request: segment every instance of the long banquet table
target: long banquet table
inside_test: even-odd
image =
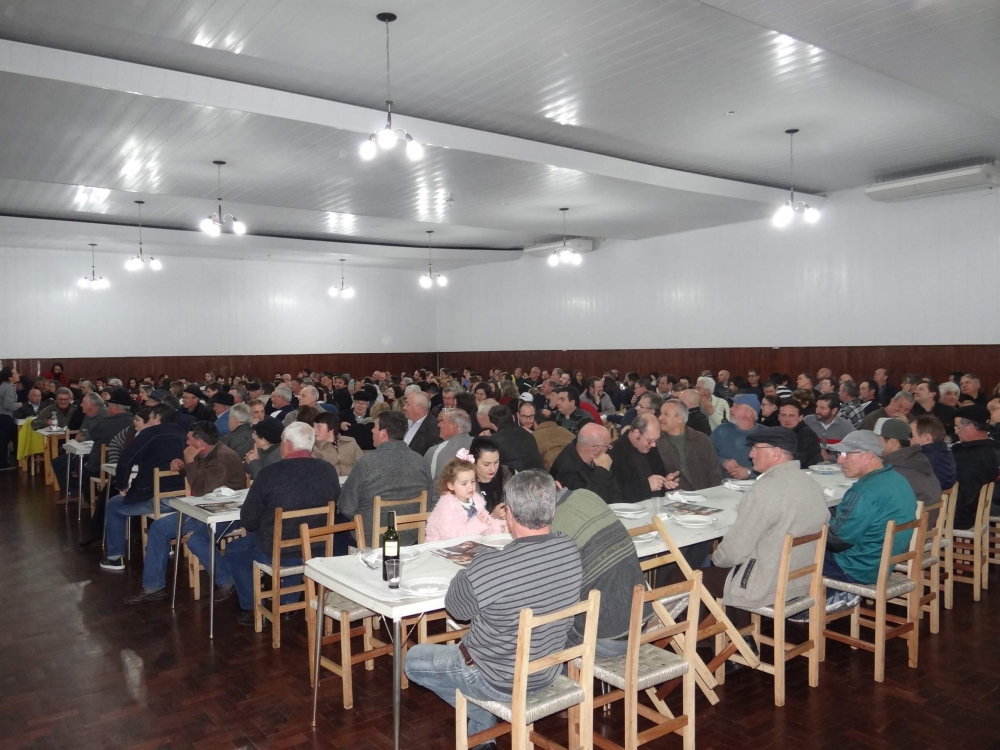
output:
[[[318,585],[318,602],[324,602],[327,590],[346,597],[392,622],[393,660],[393,747],[398,750],[399,744],[402,665],[401,650],[401,623],[403,619],[444,609],[444,594],[426,597],[414,597],[389,588],[381,577],[381,570],[371,570],[354,556],[313,558],[305,564],[305,574]],[[744,492],[720,486],[691,493],[702,496],[701,505],[720,509],[716,523],[706,529],[694,529],[683,527],[668,519],[665,525],[677,545],[681,547],[721,537],[735,520],[737,506]],[[422,552],[415,559],[403,564],[403,584],[409,578],[431,575],[451,579],[462,569],[459,565],[429,552],[434,549],[456,545],[463,541],[481,539],[475,535],[415,546],[411,548]],[[812,476],[824,490],[828,506],[838,505],[849,485],[841,471],[826,475],[810,472]],[[315,727],[321,667],[320,658],[322,637],[315,639],[315,673],[312,722]],[[657,505],[656,499],[635,504],[647,511],[642,517],[622,520],[627,528],[648,524]],[[655,539],[647,542],[636,542],[637,553],[642,557],[662,553],[666,548],[661,540]],[[324,633],[324,607],[318,606],[316,634]],[[669,503],[674,498],[659,498],[659,504]]]

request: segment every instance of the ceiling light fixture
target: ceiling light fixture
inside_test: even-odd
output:
[[[246,225],[231,214],[224,214],[221,203],[221,167],[227,163],[224,161],[216,160],[212,163],[217,165],[218,173],[218,211],[211,214],[200,222],[199,226],[202,231],[211,236],[216,237],[220,235],[222,228],[227,221],[231,221],[232,232],[237,235],[242,235],[246,233]]]
[[[78,286],[82,289],[103,290],[108,288],[110,284],[107,280],[102,277],[97,277],[95,270],[95,253],[96,243],[88,243],[92,251],[92,271],[90,279],[85,276],[78,281]]]
[[[137,271],[142,270],[145,266],[146,259],[143,255],[143,251],[142,247],[143,243],[142,238],[141,207],[145,202],[141,200],[137,200],[133,202],[138,206],[139,220],[139,243],[138,254],[129,259],[125,265],[126,270],[131,271]],[[152,256],[148,257],[150,268],[155,271],[162,270],[162,263]]]
[[[565,264],[579,266],[582,262],[582,256],[572,249],[567,246],[566,221],[566,213],[570,208],[559,208],[563,216],[563,243],[562,248],[553,252],[548,259],[548,264],[553,267],[558,266],[560,263]]]
[[[340,259],[341,267],[341,284],[339,287],[335,286],[331,286],[328,291],[329,295],[332,297],[339,297],[345,299],[352,299],[355,295],[355,290],[345,284],[344,277],[344,267],[345,259]]]
[[[821,213],[818,209],[810,207],[809,204],[795,198],[794,185],[794,135],[800,131],[796,127],[785,131],[790,140],[790,199],[772,216],[772,222],[775,227],[783,228],[789,225],[797,213],[802,215],[803,220],[809,224],[815,224],[821,218]]]
[[[377,20],[385,24],[386,36],[387,119],[384,127],[373,132],[360,148],[360,157],[365,160],[371,160],[376,156],[379,148],[386,150],[394,148],[398,140],[403,139],[406,144],[406,153],[409,158],[414,161],[420,160],[424,154],[424,150],[421,144],[413,139],[404,128],[393,128],[391,108],[393,104],[391,94],[390,61],[389,24],[398,18],[394,13],[384,12],[376,15]]]
[[[432,266],[432,256],[431,235],[435,232],[432,230],[426,230],[428,241],[428,252],[429,256],[428,267],[428,272],[420,277],[419,282],[422,287],[426,289],[432,288],[435,283],[440,287],[445,287],[448,282],[447,277],[440,273],[434,272]]]

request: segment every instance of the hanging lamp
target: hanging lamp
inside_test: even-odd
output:
[[[421,276],[419,280],[420,285],[425,289],[429,289],[433,287],[435,283],[440,287],[445,287],[448,282],[447,277],[440,273],[433,271],[432,264],[432,256],[431,235],[435,232],[432,230],[426,230],[428,241],[428,269],[427,273]]]
[[[794,135],[798,133],[799,129],[793,128],[785,131],[790,141],[790,196],[788,201],[778,209],[772,218],[772,222],[775,227],[783,228],[789,225],[797,214],[802,216],[805,223],[814,224],[819,221],[821,215],[820,211],[801,200],[796,200],[794,186]]]
[[[339,297],[345,299],[352,299],[355,295],[355,291],[353,288],[346,285],[344,279],[344,267],[345,259],[340,259],[341,267],[341,282],[340,286],[331,286],[328,290],[328,294],[332,297]]]
[[[97,277],[95,269],[95,253],[96,243],[89,243],[92,253],[92,271],[90,277],[84,276],[78,282],[78,287],[82,289],[102,290],[107,289],[110,285],[108,281],[102,277]]]
[[[227,163],[221,160],[216,160],[212,162],[217,166],[218,174],[218,211],[211,214],[200,222],[199,226],[202,231],[214,237],[219,236],[223,228],[227,222],[231,222],[232,232],[237,235],[242,235],[246,233],[246,227],[244,223],[240,221],[232,214],[224,214],[221,202],[221,167]]]
[[[143,250],[141,212],[141,208],[144,203],[141,199],[133,202],[138,206],[138,214],[139,220],[138,227],[139,231],[138,254],[129,259],[125,265],[126,270],[131,271],[138,271],[143,269],[147,260],[143,255]],[[148,256],[149,265],[152,270],[157,271],[162,269],[162,263],[152,256]]]

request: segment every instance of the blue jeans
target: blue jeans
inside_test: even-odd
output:
[[[255,532],[250,532],[244,537],[236,539],[227,545],[222,565],[225,572],[234,582],[241,609],[252,610],[254,605],[253,590],[254,576],[253,561],[269,564],[272,562],[271,557],[257,546]],[[281,582],[287,586],[300,586],[304,577],[300,574],[293,576],[285,576]],[[301,556],[281,558],[282,566],[293,566],[302,564]],[[280,599],[282,604],[293,604],[301,595],[297,594],[285,594]],[[220,558],[216,557],[216,581],[219,581]]]
[[[511,694],[497,689],[488,682],[477,667],[467,665],[457,645],[422,644],[410,647],[407,652],[405,662],[405,672],[408,679],[434,692],[451,706],[455,707],[455,689],[460,690],[468,698],[510,702]],[[491,728],[498,722],[494,715],[471,703],[467,703],[468,733],[472,735]]]
[[[106,533],[106,557],[113,560],[122,557],[125,552],[125,537],[126,527],[131,517],[145,515],[153,512],[153,500],[151,499],[128,505],[124,504],[124,498],[120,495],[116,495],[108,500],[105,513]],[[167,501],[161,500],[161,511],[170,508]]]
[[[143,572],[143,587],[150,590],[157,590],[165,587],[171,541],[176,538],[177,520],[175,513],[170,513],[153,522],[148,528],[146,553]],[[181,536],[191,533],[188,543],[189,548],[207,570],[209,569],[210,541],[207,525],[193,518],[186,517],[182,526]],[[216,575],[215,580],[218,585],[223,585],[229,582],[230,578],[227,571],[222,578],[219,563],[222,558],[216,554]],[[231,524],[220,524],[217,528],[217,537],[227,533]]]

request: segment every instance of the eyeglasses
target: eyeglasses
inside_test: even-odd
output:
[[[606,451],[610,448],[610,444],[598,444],[590,447],[596,451]]]
[[[655,446],[659,439],[650,439],[645,435],[639,432],[639,436],[651,447]]]

